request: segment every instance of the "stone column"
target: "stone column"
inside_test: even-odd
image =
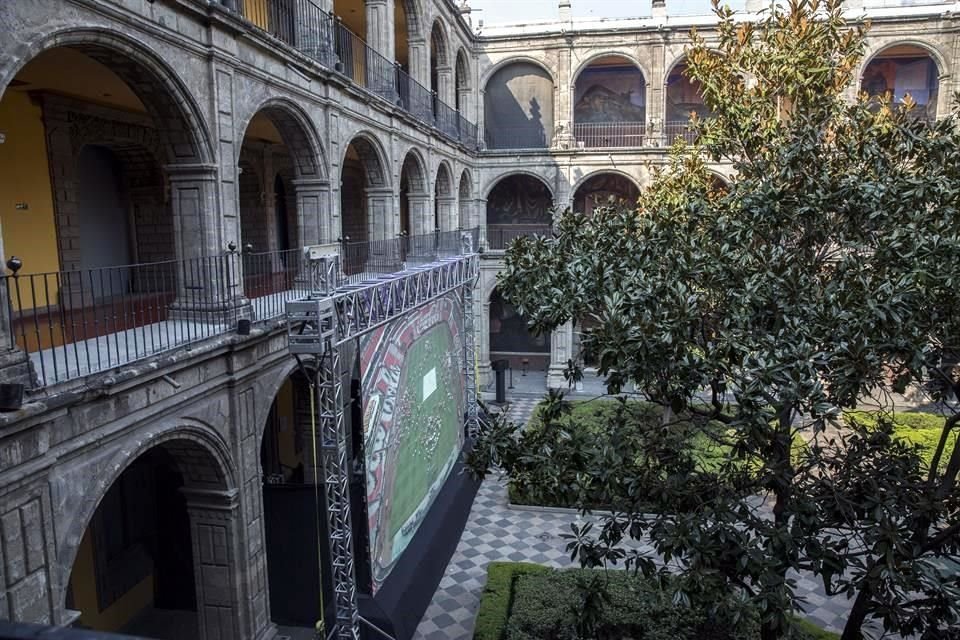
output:
[[[455,229],[459,226],[457,216],[457,198],[454,196],[438,196],[436,200],[438,224],[440,231],[451,231]]]
[[[394,193],[388,186],[379,188],[369,188],[365,189],[367,204],[368,226],[368,240],[383,240],[395,238],[399,232],[398,212],[394,208]]]
[[[432,106],[428,87],[430,83],[430,72],[429,49],[426,41],[421,35],[410,39],[408,43],[409,47],[408,73],[411,79],[415,81],[416,85],[412,83],[408,86],[400,89],[405,92],[404,96],[408,103],[408,107],[411,113],[419,118],[427,118],[432,116]]]
[[[475,340],[475,344],[478,350],[479,373],[480,382],[483,387],[489,386],[493,381],[493,374],[490,359],[490,329],[489,325],[490,309],[490,303],[488,298],[482,297],[483,303],[475,306],[480,317],[475,317],[475,326],[478,333]],[[480,295],[483,296],[483,291],[481,288]]]
[[[480,245],[484,250],[488,249],[487,224],[486,214],[487,198],[479,198],[475,200],[473,208],[473,216],[474,223],[468,226],[479,226]]]
[[[434,219],[430,196],[426,194],[412,194],[407,196],[409,204],[409,208],[411,227],[411,235],[416,236],[428,234],[434,232]]]
[[[330,242],[336,239],[339,230],[334,231],[332,217],[330,213],[330,180],[315,178],[300,178],[292,181],[295,195],[298,219],[298,242],[301,247]]]
[[[566,389],[569,385],[562,374],[567,366],[567,360],[572,358],[573,330],[572,322],[568,322],[551,333],[550,362],[547,374],[547,388]]]
[[[271,636],[264,629],[253,629],[254,616],[243,586],[246,567],[242,560],[239,493],[236,489],[222,490],[183,488],[190,520],[197,605],[201,640],[218,640],[228,638],[263,638]]]
[[[34,377],[27,355],[17,344],[14,330],[10,322],[11,318],[5,310],[12,309],[17,312],[22,305],[16,290],[10,291],[15,288],[15,281],[12,277],[0,280],[0,336],[0,383],[22,383],[29,386]],[[2,232],[0,228],[0,269],[6,269],[6,258],[3,245]],[[11,293],[14,306],[10,307]],[[20,295],[27,293],[21,288]]]
[[[470,229],[476,226],[473,222],[472,200],[468,198],[469,199],[458,199],[458,205],[457,224],[459,228]]]
[[[445,65],[437,67],[437,85],[436,90],[440,100],[452,108],[455,103],[455,88],[453,68],[449,65]]]
[[[396,99],[395,46],[394,21],[395,0],[365,0],[366,22],[366,43],[379,55],[367,54],[367,76],[368,88],[390,99]]]
[[[243,299],[241,262],[227,257],[227,242],[237,242],[239,238],[222,239],[216,199],[217,181],[216,165],[186,164],[165,166],[169,184],[171,209],[174,225],[176,257],[178,261],[176,301],[171,305],[174,317],[199,321],[222,323],[230,322],[240,313],[249,315],[248,302]]]
[[[555,121],[554,139],[551,144],[555,147],[561,149],[570,149],[575,146],[573,104],[573,70],[572,51],[573,45],[572,40],[568,38],[564,46],[559,53],[559,62],[557,72],[557,97],[554,117]]]
[[[661,146],[663,142],[663,128],[665,116],[665,107],[667,83],[667,76],[666,43],[662,40],[655,46],[652,56],[654,64],[650,71],[652,75],[647,84],[647,98],[646,113],[648,128],[646,145],[651,146]]]
[[[478,132],[478,145],[481,150],[487,150],[487,138],[485,128],[485,91],[481,86],[478,91],[476,121]]]

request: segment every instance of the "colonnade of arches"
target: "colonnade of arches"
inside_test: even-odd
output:
[[[441,104],[449,105],[467,119],[476,118],[468,97],[472,86],[471,78],[470,55],[466,47],[457,43],[451,35],[451,27],[443,17],[435,16],[428,23],[428,13],[420,0],[394,0],[392,15],[387,15],[387,3],[367,0],[333,0],[333,13],[344,26],[368,44],[391,64],[395,61],[397,69],[404,74],[400,81],[401,100],[416,100],[413,88],[404,86],[407,77],[425,87],[435,96],[428,105],[410,104],[411,109],[427,109],[437,116]],[[369,61],[348,56],[354,64],[365,66]],[[356,78],[366,77],[366,73],[357,72],[348,74]]]
[[[633,57],[618,52],[592,56],[572,74],[569,88],[562,86],[560,78],[540,61],[529,57],[509,59],[493,67],[482,80],[485,142],[488,149],[546,148],[560,144],[591,148],[657,146],[671,143],[676,136],[690,138],[688,123],[692,113],[702,118],[712,115],[704,101],[699,83],[686,75],[686,59],[681,57],[668,66],[661,75],[662,90],[653,86],[653,73]],[[909,94],[917,104],[916,117],[933,119],[942,108],[939,84],[945,68],[934,47],[914,42],[887,44],[872,52],[860,69],[858,86],[852,89],[875,99],[887,95],[898,104]],[[568,122],[571,130],[557,128]]]
[[[216,165],[211,133],[200,106],[174,70],[147,47],[119,34],[77,31],[60,34],[37,45],[37,53],[1,80],[0,128],[11,133],[0,150],[0,166],[9,178],[1,194],[6,203],[30,208],[31,215],[4,218],[3,237],[6,253],[21,256],[25,273],[74,272],[139,265],[137,278],[115,270],[108,285],[92,287],[66,277],[40,296],[52,304],[74,298],[78,308],[120,294],[159,294],[160,307],[197,294],[197,287],[205,285],[204,304],[229,308],[240,297],[270,293],[294,283],[294,253],[303,246],[340,240],[358,242],[455,229],[477,223],[472,213],[473,184],[468,167],[455,172],[449,160],[440,160],[428,171],[424,153],[415,149],[419,174],[411,191],[394,181],[390,155],[374,132],[360,131],[344,145],[344,157],[329,159],[313,118],[291,99],[275,97],[265,99],[250,113],[236,118],[237,143],[218,152],[234,154],[234,168],[226,158]],[[229,250],[243,255],[243,291],[237,291],[220,271],[206,274],[187,291],[173,262],[225,255]],[[411,219],[409,199],[415,200]]]

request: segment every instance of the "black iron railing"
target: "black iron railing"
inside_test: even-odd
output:
[[[507,249],[510,243],[517,238],[537,235],[544,236],[549,236],[552,232],[552,227],[548,225],[525,225],[521,224],[513,225],[492,225],[488,224],[486,231],[486,245],[490,250],[499,251]]]
[[[546,132],[543,127],[537,124],[531,124],[514,126],[496,125],[491,127],[492,123],[488,123],[485,132],[485,142],[488,149],[543,149],[548,148],[550,141]]]
[[[302,249],[258,253],[229,251],[220,256],[69,271],[23,274],[20,261],[14,258],[7,262],[12,274],[0,277],[0,296],[6,299],[10,344],[27,352],[34,374],[33,387],[43,387],[111,369],[238,330],[240,320],[262,321],[282,317],[288,300],[305,297],[311,290],[307,265]],[[473,229],[363,242],[340,242],[340,285],[356,284],[371,278],[379,278],[413,266],[460,255],[478,246],[479,230]]]
[[[692,144],[697,138],[697,132],[691,129],[689,120],[683,121],[668,121],[664,123],[664,144],[667,146],[671,145],[678,137],[682,138],[687,142]]]
[[[478,148],[477,127],[412,77],[396,63],[380,54],[354,33],[336,16],[323,10],[314,0],[218,0],[221,5],[239,14],[256,27],[317,61],[322,65],[343,74],[354,84],[397,105],[418,120],[436,128],[445,136],[473,150]]]
[[[647,132],[645,122],[612,122],[608,123],[574,123],[574,136],[579,148],[610,148],[641,147],[645,145],[649,145],[651,141],[647,139]]]

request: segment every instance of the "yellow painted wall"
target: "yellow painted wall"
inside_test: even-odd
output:
[[[0,148],[0,219],[5,257],[18,256],[24,264],[21,274],[56,271],[60,269],[57,246],[53,202],[41,108],[31,103],[28,95],[8,89],[0,102],[0,132],[5,133],[6,139]],[[55,304],[57,291],[55,279],[49,278],[51,302]],[[46,298],[43,291],[37,291],[38,302],[46,305]],[[16,203],[27,203],[28,210],[16,210]]]
[[[293,388],[292,378],[288,378],[279,391],[276,400],[277,417],[280,421],[280,429],[278,441],[278,447],[280,462],[285,468],[287,474],[292,468],[296,468],[301,462],[301,457],[296,454],[295,445]]]
[[[154,597],[152,575],[145,578],[103,611],[99,611],[97,597],[94,563],[94,548],[89,529],[84,534],[71,575],[70,582],[75,610],[82,612],[78,623],[84,627],[100,631],[119,631],[148,606],[152,605]]]
[[[269,21],[268,4],[269,0],[244,0],[243,6],[244,12],[244,16],[254,24],[265,30],[270,28]]]

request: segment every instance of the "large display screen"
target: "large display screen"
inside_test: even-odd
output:
[[[371,557],[374,591],[379,588],[415,534],[455,464],[463,445],[464,394],[462,306],[454,294],[439,299],[365,336],[359,343],[363,394],[364,436]]]

